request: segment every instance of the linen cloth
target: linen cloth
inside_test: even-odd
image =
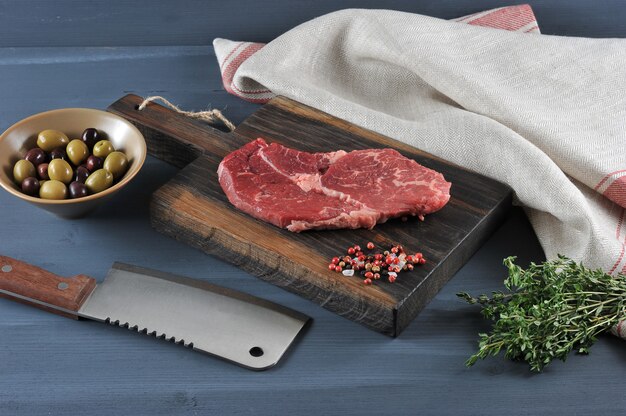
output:
[[[626,39],[591,39],[528,34],[539,31],[530,7],[525,5],[477,14],[452,21],[390,10],[342,10],[305,22],[266,45],[217,39],[213,42],[222,70],[226,90],[251,101],[263,103],[278,93],[356,124],[404,142],[462,166],[508,184],[515,192],[515,201],[523,206],[548,259],[562,254],[613,274],[626,273],[625,239],[626,172]],[[626,338],[626,324],[620,323],[613,333]]]

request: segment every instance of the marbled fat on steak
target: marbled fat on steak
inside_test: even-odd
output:
[[[219,182],[230,202],[236,207],[254,217],[294,232],[312,229],[370,228],[391,218],[410,216],[423,216],[441,209],[449,200],[450,183],[445,180],[442,174],[427,168],[391,149],[371,149],[346,152],[311,153],[294,150],[275,143],[269,144],[259,138],[226,156],[219,166],[218,171]]]

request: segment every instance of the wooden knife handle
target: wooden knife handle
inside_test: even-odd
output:
[[[234,132],[225,132],[211,126],[205,121],[195,119],[153,102],[148,103],[141,111],[139,107],[143,100],[140,96],[129,94],[110,105],[107,110],[128,120],[138,128],[146,139],[148,152],[152,155],[173,165],[181,168],[190,163],[205,152],[212,155],[223,156],[238,148],[250,139],[243,140]]]
[[[37,267],[9,257],[0,256],[0,290],[4,292],[0,296],[43,309],[50,312],[71,318],[78,319],[77,315],[60,311],[28,300],[32,299],[70,311],[77,312],[96,287],[96,280],[83,274],[68,278],[62,277]]]

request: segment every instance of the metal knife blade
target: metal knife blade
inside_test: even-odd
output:
[[[309,319],[306,315],[274,303],[240,292],[202,281],[121,263],[114,263],[103,283],[95,285],[94,279],[81,275],[70,278],[62,278],[46,271],[8,257],[0,257],[0,294],[67,316],[77,316],[129,328],[184,345],[191,348],[229,360],[250,369],[263,370],[274,366],[281,358]]]
[[[195,350],[219,356],[251,369],[261,370],[274,366],[280,359],[308,320],[305,315],[267,301],[255,297],[200,281],[115,262],[103,283],[99,284],[78,312],[79,316],[131,328],[191,347]]]

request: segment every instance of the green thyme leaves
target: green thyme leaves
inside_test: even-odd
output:
[[[484,295],[473,297],[466,293],[457,293],[459,297],[471,304],[481,304],[483,317],[495,321],[491,332],[479,334],[479,350],[467,360],[466,365],[471,366],[479,359],[498,355],[502,350],[508,359],[527,361],[532,371],[539,372],[554,359],[565,361],[571,351],[587,354],[597,335],[609,329],[626,316],[626,276],[620,275],[614,277],[599,270],[592,270],[563,256],[538,264],[533,263],[525,270],[515,264],[515,257],[507,257],[503,262],[508,270],[508,277],[504,282],[507,292],[493,292],[491,297]]]

